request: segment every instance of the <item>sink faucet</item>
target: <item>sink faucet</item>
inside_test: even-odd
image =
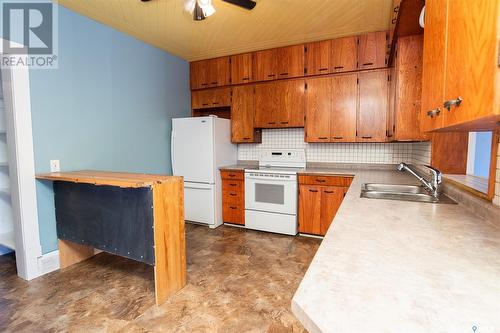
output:
[[[425,165],[429,170],[433,179],[429,181],[424,178],[420,176],[405,163],[401,162],[398,166],[398,170],[403,172],[407,171],[419,180],[425,187],[434,197],[438,197],[440,193],[440,186],[442,182],[442,176],[441,172],[437,169],[427,165]]]

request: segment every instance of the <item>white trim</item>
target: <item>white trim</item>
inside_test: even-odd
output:
[[[43,275],[54,271],[60,269],[59,255],[59,251],[57,250],[56,250],[43,255],[42,256],[38,258],[38,270],[40,275]]]
[[[17,270],[20,277],[29,280],[40,276],[38,259],[41,255],[41,251],[38,220],[35,177],[35,172],[31,114],[29,72],[29,67],[12,67],[10,68],[1,68],[4,94],[6,116],[9,163],[9,169],[11,184],[11,195],[13,212]],[[3,45],[3,39],[0,38],[0,45]]]
[[[474,175],[475,161],[476,141],[476,132],[469,132],[468,144],[467,159],[467,163],[466,174],[473,175]]]

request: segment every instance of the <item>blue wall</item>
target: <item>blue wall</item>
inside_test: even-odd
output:
[[[491,155],[492,132],[477,132],[476,135],[475,158],[474,163],[474,175],[488,178],[489,176],[490,161]]]
[[[59,6],[59,70],[30,70],[30,76],[35,167],[37,173],[50,172],[49,160],[60,159],[61,171],[85,169],[171,174],[170,149],[171,118],[188,116],[190,112],[189,69],[188,62],[80,15]],[[52,183],[39,181],[37,185],[38,210],[42,252],[46,253],[57,249]]]

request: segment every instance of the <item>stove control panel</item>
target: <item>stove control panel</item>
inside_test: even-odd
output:
[[[289,167],[304,168],[306,165],[306,155],[304,149],[268,149],[262,150],[259,154],[259,166],[274,166]]]

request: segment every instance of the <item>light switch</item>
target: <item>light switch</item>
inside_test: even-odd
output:
[[[53,172],[60,172],[60,161],[58,160],[50,160],[50,171]]]

